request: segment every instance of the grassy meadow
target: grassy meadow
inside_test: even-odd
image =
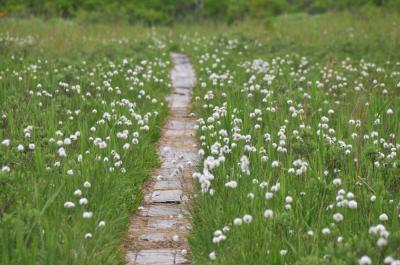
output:
[[[159,164],[153,143],[158,139],[162,122],[168,111],[163,97],[169,90],[169,55],[161,41],[149,31],[145,32],[134,28],[115,30],[109,26],[94,25],[87,27],[64,21],[43,22],[38,20],[24,21],[9,20],[1,23],[0,43],[1,55],[0,78],[0,108],[1,112],[0,129],[1,148],[0,155],[1,166],[0,181],[0,264],[123,264],[122,240],[126,233],[129,215],[136,209],[142,199],[140,185],[152,168]]]
[[[210,22],[192,25],[179,24],[168,27],[155,27],[80,23],[73,20],[1,19],[0,29],[0,264],[124,264],[122,245],[127,232],[128,219],[142,199],[140,185],[158,163],[154,145],[168,111],[164,97],[170,90],[169,71],[171,67],[169,51],[180,51],[190,56],[196,71],[197,81],[193,97],[193,109],[198,119],[197,128],[201,162],[194,178],[198,188],[191,207],[192,221],[189,258],[196,264],[400,264],[400,179],[398,151],[400,147],[400,16],[374,11],[356,13],[329,13],[312,16],[304,14],[285,15],[265,20],[247,20],[229,25]]]
[[[257,31],[256,24],[247,24],[231,34],[212,35],[186,34],[182,40],[183,49],[192,55],[198,75],[197,88],[193,99],[195,111],[198,115],[198,133],[203,161],[199,172],[193,176],[199,181],[199,195],[193,206],[193,230],[190,238],[192,258],[196,264],[400,264],[400,186],[398,158],[400,123],[400,44],[399,18],[394,16],[353,16],[343,13],[309,17],[305,16],[281,17],[266,25],[267,30]]]

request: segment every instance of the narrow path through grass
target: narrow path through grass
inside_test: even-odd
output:
[[[172,58],[175,65],[171,72],[171,78],[173,86],[173,92],[167,97],[170,107],[170,114],[162,131],[162,136],[158,144],[159,152],[162,163],[160,168],[154,172],[150,180],[146,183],[144,191],[145,197],[139,212],[132,218],[129,233],[129,240],[126,245],[127,251],[126,261],[130,265],[140,265],[163,264],[167,265],[180,264],[189,264],[185,257],[188,251],[188,245],[186,237],[187,230],[190,224],[187,218],[186,203],[190,199],[192,188],[192,173],[198,159],[197,154],[195,135],[195,118],[190,114],[191,106],[191,93],[195,80],[195,74],[189,60],[185,55],[172,53]]]

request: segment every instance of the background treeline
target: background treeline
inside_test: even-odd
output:
[[[198,21],[204,19],[232,22],[248,17],[255,18],[259,17],[263,18],[284,13],[291,13],[304,12],[313,14],[326,12],[347,10],[354,12],[376,7],[391,10],[400,10],[400,0],[0,0],[0,16],[38,16],[46,18],[60,17],[67,18],[75,18],[95,22],[122,22],[134,23],[139,22],[149,24],[168,24],[179,20],[192,21]]]

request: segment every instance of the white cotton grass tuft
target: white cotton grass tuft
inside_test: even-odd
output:
[[[250,175],[249,164],[249,160],[247,156],[243,155],[240,160],[240,164],[242,172],[246,175]]]
[[[389,218],[387,214],[384,213],[380,215],[379,218],[380,221],[384,222],[389,220]]]
[[[382,247],[386,246],[388,242],[387,241],[385,238],[382,237],[377,240],[376,244],[378,247]]]
[[[234,225],[236,226],[240,226],[242,224],[243,220],[240,218],[235,218],[233,222]]]
[[[271,166],[274,168],[276,168],[280,166],[280,162],[276,160],[272,162]]]
[[[251,192],[247,194],[247,198],[251,199],[252,201],[255,197],[254,193]]]
[[[397,265],[399,265],[400,264],[400,260],[396,260],[391,256],[387,256],[386,258],[385,256],[384,263],[384,264]],[[397,262],[397,263],[394,262],[398,261]]]
[[[244,223],[248,224],[252,222],[253,218],[251,215],[247,214],[243,216],[243,219]]]
[[[336,186],[340,186],[342,184],[342,180],[340,178],[336,178],[331,182]]]
[[[85,181],[83,185],[84,187],[88,189],[89,188],[91,187],[91,183],[89,181]]]
[[[329,235],[331,232],[332,231],[328,228],[323,228],[321,231],[323,235]]]
[[[352,200],[348,202],[348,205],[350,209],[356,209],[358,205],[358,203],[354,200]]]
[[[267,192],[265,193],[265,197],[267,200],[271,200],[273,197],[273,193],[271,192]]]
[[[225,185],[225,187],[226,187],[230,188],[235,189],[238,185],[237,181],[232,180],[232,181],[227,182]]]
[[[371,265],[372,263],[372,261],[370,257],[368,256],[363,256],[359,258],[358,263],[360,265]]]
[[[11,168],[9,166],[5,165],[6,166],[3,166],[1,171],[7,173],[11,171]]]
[[[209,258],[213,261],[215,261],[217,257],[216,258],[216,254],[214,250],[213,253],[212,251],[209,255]]]
[[[82,191],[79,189],[78,189],[74,191],[74,195],[78,197],[82,196]]]
[[[280,256],[286,256],[288,252],[286,249],[282,249],[281,251],[280,249]]]
[[[339,222],[343,221],[344,217],[341,213],[335,213],[333,216],[333,218],[335,222]]]
[[[82,205],[87,205],[88,203],[88,199],[86,198],[82,198],[79,200],[79,204]]]
[[[265,209],[263,216],[264,214],[264,217],[268,219],[273,217],[273,211],[271,209],[267,209],[266,211]]]
[[[76,205],[72,202],[68,201],[64,203],[64,207],[67,208],[74,208],[75,206]]]
[[[17,146],[17,151],[19,152],[23,152],[25,149],[24,145],[20,144]]]
[[[2,145],[9,147],[7,146],[9,146],[11,141],[8,139],[6,139],[2,141]]]
[[[85,219],[89,219],[93,217],[93,212],[88,211],[84,211],[82,215],[83,218]]]

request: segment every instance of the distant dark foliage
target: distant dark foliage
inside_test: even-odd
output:
[[[67,18],[77,18],[94,22],[121,22],[134,23],[139,22],[149,24],[168,24],[182,20],[195,22],[204,19],[223,21],[230,23],[248,17],[267,17],[284,13],[305,12],[314,14],[323,12],[348,10],[352,12],[369,7],[380,7],[395,10],[400,10],[400,0],[0,0],[0,16],[40,16],[46,18],[60,17]]]

